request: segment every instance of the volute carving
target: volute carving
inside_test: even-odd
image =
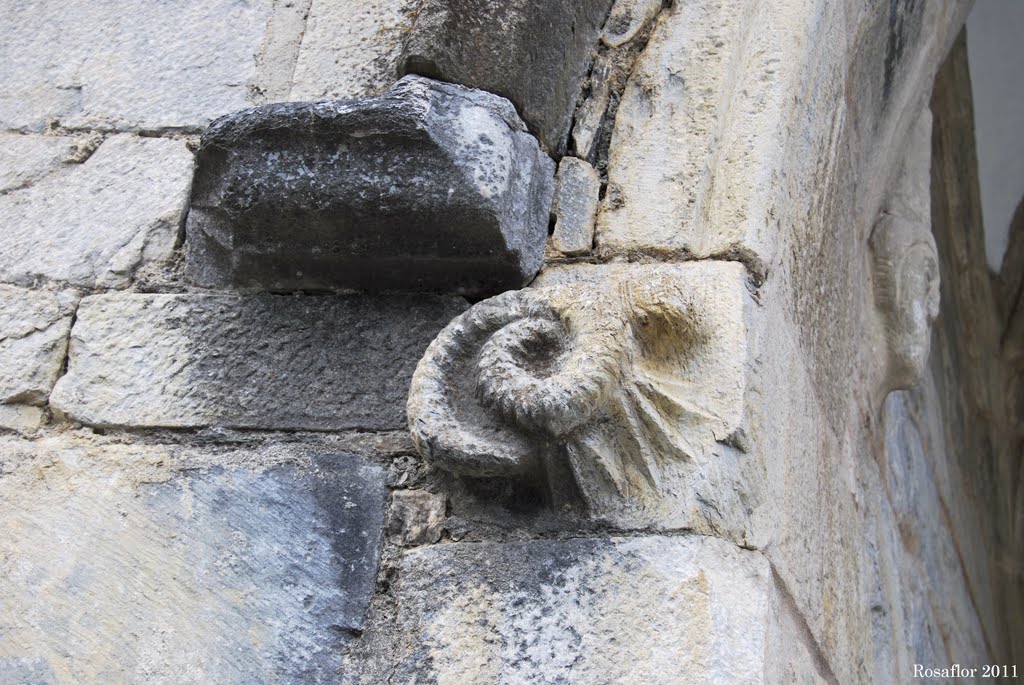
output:
[[[411,433],[422,455],[447,470],[471,476],[520,476],[544,483],[555,501],[578,492],[596,517],[643,508],[671,493],[688,463],[705,453],[709,444],[727,440],[738,426],[742,401],[745,297],[739,275],[742,267],[696,264],[687,266],[596,267],[589,278],[505,293],[477,304],[445,328],[427,350],[414,375],[408,406]],[[722,275],[734,282],[725,295],[710,296]]]

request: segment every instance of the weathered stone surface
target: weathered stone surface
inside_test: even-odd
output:
[[[1,133],[0,138],[0,193],[6,193],[29,185],[61,168],[63,163],[81,161],[91,153],[100,141],[99,136],[50,136],[10,133]]]
[[[332,683],[343,645],[361,628],[376,576],[383,525],[385,494],[382,469],[349,454],[310,453],[295,444],[261,452],[238,450],[218,454],[166,445],[133,446],[50,439],[33,443],[10,440],[0,443],[0,511],[5,525],[0,547],[0,682],[19,682]]]
[[[579,255],[590,251],[593,245],[594,223],[598,205],[600,182],[596,172],[590,164],[582,160],[566,156],[559,162],[551,211],[556,218],[552,240],[552,246],[559,252],[569,255]]]
[[[56,156],[87,154],[78,147],[79,138],[57,138],[58,144],[36,137],[27,146],[36,152],[25,157],[25,165],[14,159],[15,170],[9,177],[18,186],[0,196],[0,229],[5,237],[0,247],[0,281],[24,285],[43,279],[90,287],[98,286],[119,287],[127,285],[140,265],[168,258],[174,246],[187,205],[193,160],[183,141],[118,135],[108,138],[81,164],[56,163]]]
[[[383,96],[359,101],[269,105],[218,120],[203,138],[186,232],[188,276],[198,284],[278,290],[306,289],[439,290],[486,294],[524,285],[540,267],[546,237],[554,168],[505,99],[481,92],[410,75]]]
[[[995,292],[985,254],[982,206],[977,167],[976,144],[965,32],[961,32],[935,83],[933,98],[932,227],[938,248],[941,277],[941,313],[933,332],[933,347],[925,379],[934,382],[935,394],[918,399],[911,416],[921,431],[945,513],[950,511],[949,526],[994,661],[1021,662],[1024,657],[1024,586],[1020,582],[1024,559],[1024,528],[1020,514],[1024,506],[1020,443],[1014,440],[1024,425],[1011,409],[1023,396],[1012,396],[1015,361],[987,353],[1007,343],[1007,331],[994,309]]]
[[[601,41],[610,47],[620,47],[635,38],[645,25],[659,13],[663,6],[661,0],[615,0],[601,33]]]
[[[741,264],[704,262],[679,265],[612,265],[550,270],[535,287],[486,299],[452,322],[428,348],[413,377],[408,406],[410,430],[421,454],[443,468],[475,477],[516,477],[538,482],[556,507],[568,507],[581,497],[591,517],[627,526],[699,527],[729,517],[742,528],[743,510],[730,483],[735,474],[748,362],[746,333],[751,305]]]
[[[74,309],[78,298],[73,292],[33,291],[0,284],[0,404],[17,404],[40,405],[44,404],[63,366]]]
[[[398,536],[402,544],[412,546],[438,542],[442,534],[446,510],[446,496],[422,490],[399,490],[394,492],[392,501],[391,520],[389,524],[389,533]]]
[[[421,0],[363,0],[357,3],[316,0],[310,5],[290,88],[290,100],[351,99],[381,94],[397,80],[403,43],[414,24]]]
[[[919,380],[926,366],[930,347],[931,326],[939,311],[939,268],[937,250],[931,231],[930,191],[931,133],[931,113],[923,112],[912,129],[906,143],[906,154],[879,220],[873,228],[869,241],[872,258],[872,286],[886,342],[886,360],[882,377],[875,390],[880,397],[892,389],[911,387]]]
[[[405,425],[404,404],[415,361],[438,331],[466,306],[460,299],[428,296],[359,297],[217,296],[198,295],[104,295],[83,299],[71,336],[69,369],[52,393],[51,406],[65,416],[91,425],[180,427],[218,425],[224,427],[338,429],[396,429]]]
[[[0,404],[0,428],[12,430],[23,433],[31,433],[37,430],[42,423],[44,413],[42,408],[23,404]]]
[[[659,0],[616,0],[604,25],[601,41],[586,84],[584,97],[577,108],[572,129],[573,154],[592,163],[606,172],[612,131],[621,97],[649,38],[657,16],[668,8]]]
[[[404,49],[402,67],[405,73],[416,73],[493,92],[508,98],[551,153],[558,157],[564,152],[573,115],[611,0],[424,0]]]
[[[401,563],[396,636],[394,640],[395,679],[404,682],[481,683],[678,683],[683,682],[758,683],[765,682],[766,637],[774,601],[771,574],[765,558],[715,538],[685,537],[582,539],[501,544],[485,543],[422,547],[405,555]],[[370,673],[351,681],[374,682]],[[372,625],[365,637],[375,639]]]
[[[124,0],[112,0],[102,3],[19,3],[6,8],[0,20],[0,31],[5,37],[0,49],[0,128],[42,130],[50,119],[76,127],[148,129],[203,126],[215,117],[248,106],[246,84],[255,75],[255,59],[272,4],[269,0],[247,2],[186,0],[172,4],[150,3],[141,6]]]
[[[779,256],[787,255],[786,240],[834,201],[850,201],[849,221],[864,226],[875,221],[904,137],[926,99],[928,87],[971,3],[951,1],[894,5],[797,0],[761,5],[734,0],[700,0],[674,4],[659,14],[653,32],[621,98],[609,154],[607,193],[598,220],[597,245],[607,252],[741,258],[761,277]],[[854,188],[849,197],[839,187]]]

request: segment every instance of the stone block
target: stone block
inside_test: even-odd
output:
[[[40,405],[44,404],[63,366],[77,296],[72,292],[34,291],[0,284],[0,404],[17,404]]]
[[[552,248],[566,255],[580,255],[590,251],[593,244],[595,214],[597,210],[600,187],[600,181],[594,168],[588,162],[572,157],[563,157],[559,163],[552,205],[552,213],[556,218],[552,240]]]
[[[290,100],[351,99],[381,94],[397,80],[403,44],[414,23],[420,0],[364,0],[357,3],[313,2],[310,7],[290,86]]]
[[[445,520],[447,499],[444,494],[437,494],[422,490],[397,490],[393,496],[389,532],[397,537],[403,544],[411,546],[438,542],[442,534]]]
[[[89,153],[79,147],[80,139],[74,137],[50,139],[38,137],[18,141],[15,151],[32,148],[32,153],[13,162],[17,170],[6,175],[17,187],[0,196],[0,231],[5,236],[0,248],[0,280],[25,286],[41,279],[88,287],[121,287],[129,284],[136,269],[144,264],[169,258],[175,244],[187,205],[193,158],[182,140],[116,135],[105,140],[80,164],[57,162],[58,157],[66,161],[65,150],[74,160]],[[0,144],[12,142],[6,136]]]
[[[406,77],[382,97],[349,102],[285,103],[248,110],[215,122],[202,140],[186,233],[188,277],[198,284],[273,290],[437,290],[466,293],[488,293],[524,286],[540,268],[546,237],[554,168],[505,99],[490,94],[416,77]]]
[[[64,163],[80,162],[90,154],[101,141],[99,134],[75,136],[48,136],[13,133],[0,133],[0,193],[5,193],[25,187],[46,176],[62,168]]]
[[[5,525],[0,548],[0,682],[300,683],[304,685],[334,682],[341,650],[362,628],[378,567],[386,493],[382,469],[350,454],[305,454],[297,445],[275,446],[276,460],[240,449],[229,454],[183,454],[184,448],[168,445],[97,445],[48,441],[0,443],[0,511]]]
[[[719,539],[688,536],[534,541],[515,543],[462,543],[418,548],[405,554],[401,561],[394,672],[398,682],[504,683],[765,683],[766,644],[776,600],[769,565],[759,553],[746,551]],[[371,624],[364,637],[375,639]],[[360,682],[373,682],[369,674]]]
[[[769,9],[734,2],[700,1],[673,5],[659,14],[648,42],[621,97],[609,151],[607,192],[597,224],[597,247],[616,252],[686,252],[701,258],[751,253],[751,225],[760,227],[765,221],[764,196],[774,188],[758,165],[772,162],[785,139],[772,128],[782,108],[778,78],[774,78],[781,30]],[[710,212],[722,215],[719,221],[707,221]]]
[[[39,407],[21,404],[0,404],[0,428],[16,431],[22,433],[31,433],[37,430],[42,424],[44,413],[43,409]]]
[[[650,37],[622,93],[609,148],[607,190],[597,223],[596,244],[606,254],[638,253],[740,259],[762,280],[773,261],[818,236],[819,226],[835,226],[836,242],[877,218],[907,131],[922,106],[939,62],[971,4],[960,0],[895,6],[851,2],[796,4],[787,10],[732,0],[698,0],[670,5],[658,15]],[[853,261],[833,247],[829,252],[845,264]]]
[[[522,117],[554,156],[559,157],[564,153],[575,108],[595,53],[601,29],[611,6],[611,0],[455,0],[424,0],[403,52],[402,68],[405,73],[415,73],[496,93],[511,100]]]
[[[459,298],[434,296],[342,297],[171,295],[117,294],[84,298],[71,337],[69,371],[56,385],[50,405],[63,416],[94,426],[220,427],[330,430],[360,428],[370,430],[400,429],[405,425],[404,405],[415,362],[438,331],[467,305]]]
[[[0,128],[40,131],[51,119],[78,128],[150,130],[164,128],[197,128],[216,117],[248,106],[246,84],[255,77],[255,59],[271,9],[272,1],[190,0],[168,4],[110,0],[100,3],[18,3],[8,6],[0,20],[0,32],[6,37],[0,49]]]

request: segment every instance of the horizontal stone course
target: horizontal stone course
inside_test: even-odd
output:
[[[94,426],[167,427],[218,426],[255,429],[380,430],[404,428],[406,396],[414,366],[436,333],[467,306],[460,298],[419,295],[385,297],[166,295],[115,294],[83,299],[71,336],[69,372],[56,385],[50,404],[59,415]]]

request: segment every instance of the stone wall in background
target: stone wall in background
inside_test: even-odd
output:
[[[110,0],[98,3],[39,3],[0,9],[0,572],[0,683],[650,682],[908,682],[914,665],[1014,663],[1021,640],[1021,392],[1019,240],[994,284],[985,270],[963,38],[956,42],[969,2],[768,2],[624,0],[578,2],[243,0],[151,4]],[[244,226],[266,226],[252,265],[288,254],[289,212],[349,228],[335,242],[362,255],[356,200],[419,233],[371,246],[393,292],[366,293],[368,275],[340,270],[326,286],[305,274],[199,279],[184,254],[201,248],[193,199],[219,244],[252,244]],[[363,103],[341,134],[275,102],[381,97],[408,72],[508,97],[424,85],[447,96],[394,114]],[[241,157],[269,180],[262,185],[229,178],[231,142],[203,133],[214,119],[256,107],[233,121],[277,123]],[[540,275],[529,288],[476,303],[496,288],[466,287],[464,274],[418,281],[414,266],[467,251],[508,288]],[[459,171],[458,197],[438,174],[389,171],[429,116],[440,116],[419,163]],[[930,295],[942,292],[927,365],[906,373],[907,332],[928,334]],[[314,154],[352,165],[341,192],[318,190],[322,176],[302,171]],[[905,276],[878,254],[913,244],[921,263]],[[415,224],[418,213],[453,208],[470,218],[458,226]],[[530,194],[501,174],[527,159],[537,184]],[[343,268],[313,242],[303,247],[311,263]],[[258,215],[244,215],[255,189],[267,193]],[[437,382],[405,405],[415,371],[416,383]],[[902,310],[890,290],[915,293]],[[492,137],[496,115],[508,140]]]

